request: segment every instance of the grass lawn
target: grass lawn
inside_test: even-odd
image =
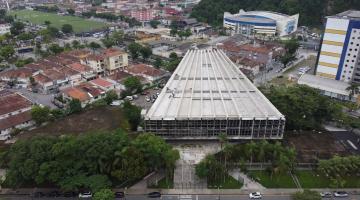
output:
[[[296,186],[292,179],[290,175],[286,174],[280,175],[275,175],[271,178],[269,174],[264,171],[251,171],[250,174],[251,178],[252,177],[265,187],[268,188],[296,188]]]
[[[38,11],[26,10],[18,10],[14,11],[11,11],[11,15],[15,16],[16,14],[17,19],[19,19],[23,21],[28,21],[35,24],[43,25],[45,20],[50,21],[52,26],[61,29],[62,25],[65,24],[70,24],[72,25],[75,32],[77,33],[89,31],[99,29],[106,27],[106,24],[102,22],[98,22],[89,20],[74,16],[62,16],[55,13],[47,13]]]
[[[150,188],[169,189],[175,188],[174,187],[173,179],[168,179],[168,180],[165,178],[164,178],[160,180],[157,185],[150,186]]]
[[[331,182],[330,181],[327,177],[321,176],[319,175],[318,177],[317,173],[316,173],[312,171],[297,171],[296,174],[300,183],[303,189],[304,188],[328,188]]]
[[[298,178],[300,183],[303,188],[330,188],[331,186],[331,181],[329,178],[319,175],[319,176],[315,173],[311,171],[299,171],[295,173]],[[345,184],[345,188],[359,188],[360,186],[360,177],[353,176],[345,178],[346,183]]]
[[[208,181],[208,187],[209,189],[213,189],[218,188],[219,184],[221,187],[219,188],[224,189],[240,189],[243,185],[243,184],[235,179],[231,176],[227,175],[225,178],[225,181],[220,182],[222,183],[216,182],[214,182]]]

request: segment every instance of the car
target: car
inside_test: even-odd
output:
[[[126,96],[126,100],[131,101],[135,100],[134,99],[132,96]]]
[[[334,191],[334,196],[337,197],[348,197],[348,193],[344,191],[336,191],[335,193]]]
[[[124,198],[125,196],[124,192],[115,192],[115,198]]]
[[[151,192],[150,194],[149,192],[147,196],[150,198],[160,198],[161,197],[161,193],[159,192]]]
[[[332,197],[332,193],[330,192],[320,192],[321,197],[326,198],[331,198]]]
[[[144,99],[148,102],[150,102],[152,100],[148,97],[147,97]]]
[[[161,94],[158,92],[155,94],[158,96]]]
[[[80,197],[78,198],[91,198],[92,197],[92,193],[90,191],[86,191],[84,192],[80,192],[78,196]]]
[[[261,199],[262,197],[261,193],[259,192],[252,192],[254,193],[250,193],[249,196],[250,199]]]

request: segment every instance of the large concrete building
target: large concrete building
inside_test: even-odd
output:
[[[224,19],[223,24],[225,28],[231,29],[233,33],[245,35],[250,36],[259,34],[263,34],[273,36],[277,35],[281,37],[286,36],[296,31],[298,24],[299,14],[291,16],[279,13],[272,12],[266,11],[253,11],[245,12],[244,10],[240,10],[238,14],[231,14],[227,12],[224,13]]]
[[[320,54],[319,54],[316,71],[316,75],[319,76],[342,81],[360,83],[360,62],[359,58],[360,50],[360,11],[349,10],[334,16],[327,17],[325,32],[323,36]]]
[[[220,133],[225,133],[231,139],[281,139],[283,135],[285,123],[285,118],[271,103],[246,77],[226,55],[223,51],[216,49],[202,49],[204,50],[191,49],[186,54],[171,77],[155,102],[145,116],[145,130],[168,139],[216,139]]]

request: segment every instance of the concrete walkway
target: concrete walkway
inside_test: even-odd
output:
[[[255,181],[254,181],[245,174],[239,171],[241,170],[237,169],[236,169],[229,172],[230,177],[231,176],[235,179],[243,182],[243,187],[240,189],[247,190],[254,190],[259,191],[257,190],[262,190],[267,189],[259,183]]]

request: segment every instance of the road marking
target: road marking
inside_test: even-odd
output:
[[[351,145],[349,146],[351,146],[356,150],[358,150],[358,148],[349,140],[346,141]]]

